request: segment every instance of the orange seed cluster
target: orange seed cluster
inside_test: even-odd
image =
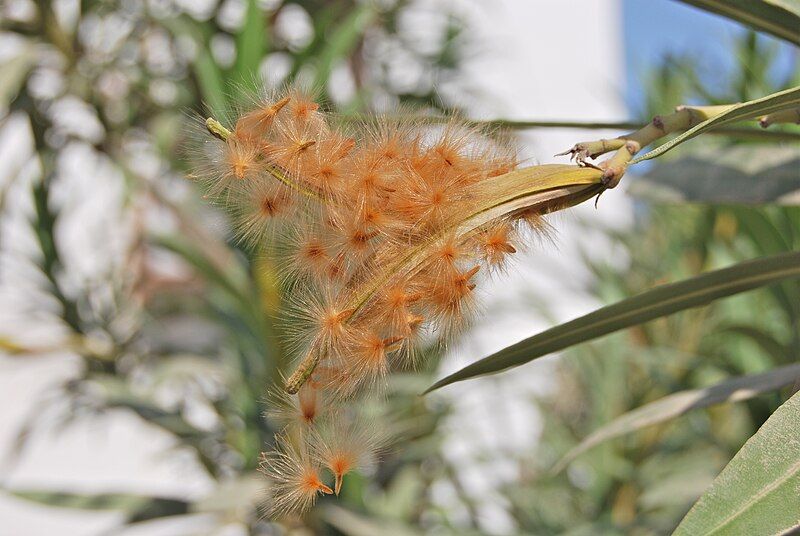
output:
[[[274,481],[276,514],[309,507],[318,493],[339,492],[344,474],[357,467],[366,450],[374,447],[363,430],[349,432],[360,444],[334,437],[337,430],[346,434],[348,426],[329,425],[341,417],[340,405],[368,388],[373,391],[393,368],[412,365],[422,338],[449,334],[461,327],[475,305],[475,291],[481,275],[500,265],[515,251],[514,239],[524,218],[507,216],[464,234],[458,225],[483,205],[486,181],[513,170],[517,164],[514,149],[456,120],[435,127],[380,118],[348,131],[336,127],[309,96],[292,89],[282,96],[261,96],[223,128],[212,132],[198,149],[201,161],[194,175],[203,183],[207,196],[231,209],[239,238],[274,255],[289,283],[288,300],[294,314],[292,346],[302,364],[274,407],[289,431],[279,435],[274,451],[264,457],[264,470]],[[324,484],[318,469],[325,465],[335,478],[334,490]],[[326,432],[315,431],[322,418]],[[366,426],[362,420],[354,419],[355,425]]]

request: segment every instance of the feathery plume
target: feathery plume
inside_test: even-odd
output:
[[[271,501],[269,505],[269,515],[273,518],[293,512],[302,512],[311,507],[317,499],[318,494],[330,494],[334,491],[322,481],[320,467],[309,450],[307,444],[303,443],[296,445],[288,434],[278,434],[276,438],[275,449],[262,455],[260,468],[270,479]]]
[[[506,140],[488,135],[455,118],[435,127],[397,119],[376,119],[346,131],[338,127],[312,97],[296,88],[279,94],[253,94],[227,125],[211,118],[204,122],[209,134],[194,152],[199,162],[193,174],[210,198],[233,211],[237,237],[251,246],[264,248],[279,258],[292,310],[291,349],[300,361],[294,373],[287,377],[283,394],[272,396],[274,408],[267,416],[284,428],[261,467],[273,482],[273,514],[308,509],[319,493],[339,492],[344,475],[362,465],[363,458],[379,444],[372,422],[344,418],[347,401],[375,390],[395,367],[412,365],[421,333],[450,338],[463,327],[476,307],[475,292],[482,274],[497,272],[517,250],[521,226],[541,233],[544,214],[581,202],[602,191],[601,171],[573,166],[541,166],[519,169],[515,150]],[[321,482],[320,464],[334,475],[334,491]]]

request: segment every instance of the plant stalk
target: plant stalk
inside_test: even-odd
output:
[[[633,157],[644,147],[669,134],[687,130],[730,109],[732,105],[721,105],[717,106],[680,106],[671,114],[664,116],[656,116],[646,125],[630,134],[611,139],[604,139],[577,143],[570,149],[555,156],[570,154],[580,166],[593,166],[585,161],[613,151],[617,151],[610,158],[596,166],[603,171],[603,182],[607,188],[614,188],[620,181]]]

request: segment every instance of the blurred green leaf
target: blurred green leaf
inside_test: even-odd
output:
[[[692,508],[675,531],[673,535],[700,535],[783,534],[800,527],[800,449],[798,445],[798,424],[800,420],[800,393],[796,393],[793,397],[779,407],[754,436],[750,438],[722,472],[709,489]]]
[[[467,124],[484,129],[492,130],[496,129],[523,130],[543,128],[573,129],[634,130],[641,128],[642,123],[638,121],[591,121],[569,120],[532,120],[488,119],[486,120],[466,120]],[[771,130],[743,126],[739,127],[718,127],[706,134],[724,136],[744,140],[781,142],[779,141],[800,141],[800,133],[786,130]],[[423,115],[403,116],[403,119],[412,122],[437,124],[449,121],[449,116]],[[373,122],[377,119],[373,114],[341,114],[337,119],[344,122],[360,124]]]
[[[749,237],[756,252],[761,255],[768,255],[794,249],[790,234],[782,232],[765,211],[750,210],[743,208],[735,208],[732,213],[736,220],[740,235]],[[800,285],[790,282],[785,282],[769,289],[786,314],[790,323],[800,315]],[[793,172],[797,174],[800,167],[796,167]]]
[[[632,326],[679,311],[707,304],[717,299],[800,276],[800,252],[791,252],[749,261],[678,282],[660,286],[555,327],[524,340],[476,362],[438,381],[425,392],[429,392],[455,382],[495,373],[524,364],[544,355]]]
[[[63,265],[55,237],[55,231],[58,215],[50,205],[50,193],[49,186],[52,175],[44,177],[32,185],[32,194],[35,210],[34,217],[31,223],[41,251],[42,257],[38,264],[50,285],[50,291],[62,307],[61,319],[76,333],[82,333],[82,322],[76,302],[63,292],[57,276],[63,270]]]
[[[313,87],[320,88],[329,78],[331,73],[337,62],[349,56],[362,37],[366,28],[371,24],[377,14],[375,6],[370,2],[366,2],[354,9],[337,25],[324,42],[324,46],[315,60],[316,72]]]
[[[175,236],[164,235],[155,239],[155,243],[177,254],[188,263],[210,282],[216,285],[237,298],[245,301],[249,301],[247,289],[247,274],[234,262],[229,262],[231,259],[211,258],[199,245]]]
[[[246,472],[235,477],[224,480],[208,495],[194,503],[191,508],[191,512],[206,513],[214,513],[228,520],[239,518],[240,521],[246,521],[252,510],[256,509],[259,503],[264,500],[264,491],[268,480],[259,472]]]
[[[165,26],[175,34],[181,36],[187,36],[195,43],[196,49],[195,55],[192,65],[204,104],[216,115],[221,116],[229,109],[225,83],[222,71],[216,62],[209,48],[210,37],[205,29],[186,18],[175,18],[162,21]]]
[[[0,71],[3,75],[0,79],[0,111],[4,111],[17,95],[25,82],[30,71],[34,66],[36,59],[36,53],[33,46],[25,46],[18,54],[0,64]]]
[[[372,536],[378,534],[390,534],[400,536],[414,536],[421,533],[397,523],[386,522],[384,519],[380,521],[368,518],[346,509],[333,505],[326,505],[322,510],[322,514],[325,520],[346,536]]]
[[[267,28],[265,21],[265,14],[260,10],[258,0],[247,0],[247,9],[242,27],[236,37],[236,59],[235,72],[240,83],[255,86],[258,80],[257,76],[260,63],[267,50],[266,45],[268,41]]]
[[[754,342],[765,352],[771,357],[774,363],[779,363],[791,359],[791,355],[787,355],[787,348],[779,342],[772,336],[763,330],[753,325],[731,325],[723,328],[720,332],[735,334],[748,338]]]
[[[719,148],[658,164],[651,170],[632,181],[628,189],[631,194],[651,201],[682,203],[686,202],[713,203],[755,204],[774,203],[792,205],[800,205],[800,151],[794,148],[784,149],[772,146],[743,145],[730,148]]]
[[[757,30],[762,31],[800,46],[800,1],[796,0],[681,0],[683,2],[726,17],[751,27]]]
[[[783,91],[777,92],[759,99],[733,105],[724,112],[697,125],[647,153],[632,160],[630,164],[633,164],[660,156],[678,145],[714,128],[734,122],[747,119],[751,119],[777,111],[800,106],[800,87],[795,87]]]
[[[689,411],[726,402],[736,402],[749,399],[763,393],[773,391],[792,383],[800,377],[800,363],[777,368],[764,373],[738,377],[706,388],[683,391],[675,393],[635,409],[622,415],[594,432],[566,454],[554,467],[553,472],[559,472],[580,454],[601,443],[646,427],[675,418]]]
[[[66,492],[27,490],[9,490],[11,495],[47,506],[86,510],[116,511],[122,511],[126,513],[126,521],[132,523],[167,516],[184,514],[189,511],[189,503],[176,499],[127,494],[85,494]]]

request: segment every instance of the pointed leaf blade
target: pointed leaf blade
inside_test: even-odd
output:
[[[800,276],[800,252],[788,252],[741,263],[675,283],[663,285],[608,306],[530,337],[476,362],[442,379],[429,388],[426,393],[456,382],[495,373],[527,363],[537,358],[601,336],[683,310],[707,304],[714,300]]]
[[[568,464],[582,453],[601,443],[637,430],[675,418],[690,411],[726,402],[736,402],[746,400],[767,392],[773,391],[790,384],[800,378],[800,363],[787,366],[780,367],[761,374],[748,375],[734,378],[703,389],[688,390],[675,393],[639,407],[618,417],[594,432],[566,454],[554,467],[553,472],[559,472]]]
[[[796,0],[682,0],[683,2],[694,6],[726,17],[794,44],[800,47],[800,1]]]
[[[750,438],[717,478],[712,485],[691,509],[673,534],[677,536],[691,535],[786,534],[800,527],[800,441],[798,435],[798,424],[800,420],[800,393],[796,393],[793,397],[779,407],[754,436]]]

